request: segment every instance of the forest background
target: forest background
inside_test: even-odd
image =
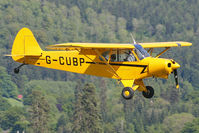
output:
[[[94,132],[115,133],[179,133],[199,133],[199,127],[199,57],[199,45],[197,44],[199,40],[199,0],[1,0],[0,3],[0,111],[0,132],[12,132],[21,131],[38,133],[53,132],[62,133],[81,132],[90,133]],[[153,86],[155,90],[155,97],[149,100],[144,98],[141,94],[136,92],[133,99],[126,101],[121,96],[122,84],[118,85],[114,80],[48,69],[29,66],[24,66],[21,70],[19,74],[14,74],[13,69],[19,65],[10,58],[2,56],[10,53],[13,41],[17,33],[22,27],[27,27],[32,30],[43,50],[47,45],[66,42],[93,42],[132,43],[129,33],[133,33],[137,42],[172,41],[185,41],[194,43],[192,47],[177,48],[173,48],[161,57],[172,58],[181,64],[179,71],[180,90],[176,90],[173,75],[169,76],[169,80],[159,79],[148,79],[144,80],[145,84]],[[23,99],[17,99],[19,94],[23,95]]]

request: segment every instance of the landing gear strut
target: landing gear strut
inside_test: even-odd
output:
[[[15,68],[14,69],[14,73],[18,74],[20,70],[21,67],[25,65],[26,64],[21,64],[21,65]]]
[[[125,87],[122,91],[122,97],[127,100],[132,99],[132,98],[134,94],[134,93],[133,89],[129,87]]]
[[[154,95],[154,89],[150,86],[146,86],[147,92],[143,91],[142,93],[145,98],[152,98]]]

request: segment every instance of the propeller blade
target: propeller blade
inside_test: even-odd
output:
[[[132,34],[132,33],[129,34],[131,35],[133,42],[133,44],[137,44]]]
[[[174,72],[174,76],[176,84],[176,88],[178,89],[179,87],[178,78],[177,69],[175,69]]]

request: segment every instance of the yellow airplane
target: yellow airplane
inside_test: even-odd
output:
[[[145,78],[152,77],[156,77],[163,78],[167,79],[169,74],[174,73],[175,80],[177,89],[179,86],[178,82],[177,69],[181,66],[172,59],[158,58],[165,52],[172,47],[176,47],[191,46],[192,44],[188,42],[166,42],[144,43],[139,43],[128,44],[106,43],[67,43],[51,45],[46,47],[52,51],[43,51],[40,47],[35,38],[32,32],[27,28],[22,28],[18,33],[14,41],[11,54],[12,59],[23,64],[13,70],[15,73],[19,73],[20,68],[24,65],[30,64],[42,67],[67,71],[76,73],[85,74],[116,79],[120,81],[124,87],[122,93],[123,98],[128,99],[132,98],[135,90],[141,91],[145,98],[152,98],[154,94],[154,89],[150,86],[145,86],[143,80]],[[152,57],[153,49],[156,48],[166,48],[154,57]],[[148,48],[148,51],[147,51],[143,48]]]

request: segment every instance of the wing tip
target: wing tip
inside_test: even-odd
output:
[[[192,46],[192,43],[189,42],[182,42],[181,43],[179,42],[179,44],[181,44],[182,46]],[[182,45],[183,44],[183,45]]]

